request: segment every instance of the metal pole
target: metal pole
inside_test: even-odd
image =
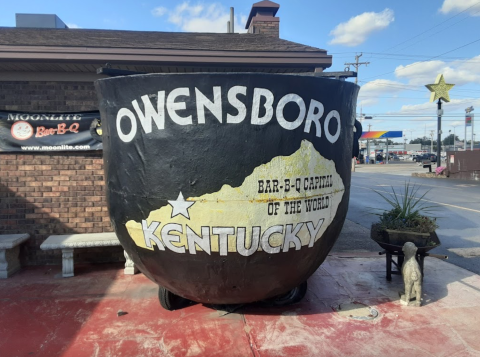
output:
[[[440,98],[437,103],[438,117],[438,123],[437,127],[438,131],[437,136],[437,167],[441,167],[441,125],[442,107],[442,103]]]
[[[367,139],[367,152],[365,158],[365,163],[368,164],[370,163],[369,144],[369,139]]]
[[[389,162],[389,158],[388,147],[388,140],[389,140],[387,137],[386,142],[386,164],[390,163]]]
[[[230,33],[234,33],[234,8],[232,7],[230,7]]]
[[[467,149],[466,145],[467,139],[467,125],[466,118],[468,114],[468,112],[465,117],[465,130],[464,145],[464,151],[468,150]]]
[[[473,151],[474,143],[474,115],[470,113],[471,117],[471,128],[472,132],[471,139],[471,151]]]
[[[431,148],[430,153],[433,153],[433,142],[434,132],[432,129],[430,133],[431,139]]]
[[[367,139],[367,150],[368,160],[368,164],[370,164],[370,152],[369,139]],[[370,123],[368,126],[368,130],[370,133],[370,129],[372,125]],[[376,159],[374,156],[374,160]]]
[[[454,139],[453,137],[454,150],[452,151],[456,151],[455,140],[455,126],[453,126],[454,128]]]

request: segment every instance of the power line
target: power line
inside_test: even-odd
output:
[[[412,37],[392,47],[386,49],[384,52],[399,46],[422,35],[435,28],[449,21],[476,6],[480,4],[480,1],[458,13],[452,16],[438,24],[424,31],[419,34]]]
[[[410,54],[406,55],[400,54],[385,54],[381,56],[391,56],[389,57],[376,57],[374,54],[369,57],[379,60],[397,60],[395,61],[404,60],[418,60],[424,58],[431,58],[426,55],[418,55]],[[436,58],[442,59],[443,62],[447,63],[451,62],[474,63],[480,63],[480,57],[479,59],[460,57],[440,57],[442,56]]]
[[[358,98],[369,98],[388,99],[405,99],[420,100],[424,101],[428,99],[427,97],[415,97],[395,96],[386,96],[366,95],[360,95],[362,94],[358,95]],[[450,98],[459,99],[470,99],[470,97],[455,96],[451,95],[450,94]]]
[[[424,62],[427,62],[440,56],[453,52],[457,50],[468,46],[472,44],[480,41],[480,38],[463,45],[456,48],[443,53],[439,55],[435,56],[432,57],[427,60],[422,61],[411,64],[404,67],[399,70],[402,70],[417,65]],[[396,70],[388,72],[382,74],[366,78],[367,79],[374,78],[388,74],[390,74],[396,72]]]
[[[398,118],[402,118],[402,121],[431,121],[429,120],[436,121],[437,119],[436,114],[428,115],[416,113],[412,113],[410,114],[400,114],[396,115],[394,114],[390,115],[386,114],[372,114],[370,115],[374,118],[371,120],[376,120],[376,118],[381,118],[386,119],[393,118],[391,119]],[[460,118],[464,119],[466,117],[463,115],[444,115],[443,114],[442,119],[443,121],[443,118]],[[446,119],[446,121],[457,121],[457,119]],[[404,119],[406,118],[410,118],[412,117],[416,117],[413,119]],[[418,119],[418,118],[422,118],[423,119]]]
[[[398,85],[386,83],[375,83],[374,86],[383,87],[389,87],[397,89],[401,89],[407,91],[425,92],[425,90],[417,89],[413,89],[416,88],[422,88],[416,85],[409,85],[405,84],[405,85],[399,83]],[[480,92],[478,89],[459,88],[454,90],[457,92],[459,91],[462,92]],[[361,83],[368,83],[370,82],[364,81],[358,81]]]
[[[404,54],[394,53],[372,52],[366,52],[364,51],[361,53],[366,54],[371,56],[376,55],[389,56],[393,56],[420,57],[431,57],[427,55],[413,54]],[[329,52],[329,55],[334,55],[343,54],[345,55],[340,57],[344,58],[348,58],[357,53],[353,52]],[[469,58],[463,57],[443,57],[447,59],[464,60]],[[340,56],[336,56],[337,59]]]
[[[421,92],[425,92],[425,90],[415,89],[412,88],[419,88],[418,86],[408,85],[399,85],[384,83],[376,83],[373,85],[380,87],[386,87],[404,90],[415,91]],[[368,83],[369,82],[363,81],[359,81],[362,82]]]
[[[358,95],[358,98],[370,98],[389,99],[413,99],[424,100],[427,98],[423,97],[413,97],[395,96],[385,96],[367,95],[360,95],[362,94]],[[452,97],[451,95],[450,97]]]
[[[397,51],[402,51],[429,38],[452,27],[457,24],[463,21],[468,18],[470,17],[468,16],[467,16],[462,19],[452,24],[451,25],[431,34],[428,36],[414,43],[402,48],[399,50]],[[480,2],[478,2],[478,3],[471,6],[465,10],[459,13],[460,14],[479,4],[480,4]],[[477,11],[472,14],[472,16],[473,16],[480,12],[480,10]]]

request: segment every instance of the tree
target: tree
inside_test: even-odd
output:
[[[454,138],[453,140],[454,134],[451,134],[448,136],[442,141],[443,145],[454,145]],[[455,135],[455,141],[459,141],[459,137]]]
[[[423,138],[417,138],[410,141],[410,144],[416,144],[427,145],[431,145],[431,139],[429,138],[424,136]],[[436,145],[436,140],[433,141],[434,145]]]

